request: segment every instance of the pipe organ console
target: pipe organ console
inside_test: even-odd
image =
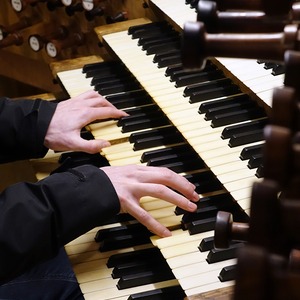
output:
[[[293,270],[298,270],[298,247],[293,248],[288,259],[272,254],[270,258],[264,252],[250,247],[253,241],[261,246],[274,247],[275,234],[272,229],[278,217],[294,240],[299,241],[287,216],[291,213],[294,220],[297,214],[291,212],[293,207],[298,212],[298,204],[287,202],[282,204],[284,217],[279,214],[277,203],[269,212],[267,208],[277,201],[278,183],[292,166],[288,159],[292,141],[278,130],[270,131],[270,139],[264,128],[280,124],[287,109],[283,101],[276,102],[276,117],[272,117],[273,111],[274,90],[278,90],[277,97],[284,94],[294,100],[298,93],[290,90],[282,94],[290,83],[294,89],[297,84],[291,80],[295,72],[276,74],[274,63],[285,63],[286,50],[298,50],[298,5],[292,1],[268,0],[238,1],[232,0],[220,1],[148,0],[143,3],[152,18],[137,18],[116,24],[96,26],[94,30],[106,53],[98,52],[98,56],[85,56],[75,59],[51,62],[52,72],[67,94],[72,97],[89,89],[95,89],[117,107],[126,110],[130,115],[118,121],[110,120],[90,124],[86,128],[87,138],[101,138],[109,140],[112,146],[102,150],[101,157],[111,165],[138,164],[168,167],[193,182],[201,198],[196,213],[187,213],[159,199],[148,197],[141,200],[141,205],[173,232],[172,237],[162,239],[153,235],[128,215],[120,215],[65,246],[85,299],[190,299],[248,299],[244,291],[256,299],[283,299],[284,282],[296,290],[298,276],[280,273],[274,282],[281,282],[278,297],[262,284],[269,284],[267,268],[290,265]],[[92,11],[98,7],[104,8],[103,1],[60,1],[52,1],[56,10],[72,8],[71,18]],[[252,22],[258,18],[260,25],[252,29],[241,22],[242,16],[235,17],[238,10],[246,11],[245,17]],[[51,171],[35,160],[34,165],[41,178]],[[290,189],[282,195],[297,196],[298,176]],[[201,23],[203,19],[220,22],[216,30]],[[48,158],[56,168],[58,155],[50,153]],[[54,46],[63,52],[62,40],[54,39]],[[298,129],[294,129],[295,149],[297,153]],[[291,101],[289,114],[299,106]],[[223,22],[231,25],[221,34]],[[284,148],[283,152],[273,152],[273,147]],[[253,286],[248,287],[247,269]],[[269,187],[266,181],[270,178],[275,181]],[[274,142],[273,135],[278,136],[281,143]],[[287,240],[280,235],[280,240],[287,244]],[[286,250],[278,247],[276,254]],[[272,236],[264,240],[264,234]],[[243,26],[237,31],[236,24]],[[279,159],[279,168],[274,167]],[[195,6],[201,9],[197,14]],[[297,155],[294,161],[298,167]],[[267,201],[260,201],[265,195]],[[229,19],[231,8],[234,12]],[[297,121],[293,119],[293,129]]]
[[[185,70],[182,59],[181,40],[186,21],[197,21],[197,13],[181,0],[152,0],[146,2],[156,17],[152,19],[138,19],[126,22],[118,30],[109,25],[95,28],[100,41],[111,53],[112,61],[85,61],[79,68],[62,65],[62,71],[57,63],[52,65],[57,78],[70,96],[74,96],[88,89],[95,89],[118,107],[127,111],[131,115],[117,122],[113,120],[92,124],[87,127],[95,138],[99,137],[110,140],[112,146],[103,150],[102,154],[112,166],[132,163],[166,166],[188,178],[195,183],[202,199],[196,213],[188,214],[157,199],[142,199],[142,205],[154,216],[173,231],[173,237],[163,239],[153,236],[128,216],[120,216],[65,246],[72,262],[81,288],[86,299],[186,299],[232,298],[237,269],[236,261],[238,250],[245,248],[245,241],[230,241],[228,249],[214,249],[214,230],[219,210],[223,210],[232,214],[236,230],[244,237],[249,228],[245,224],[250,217],[252,183],[263,181],[265,171],[263,167],[264,127],[268,124],[274,88],[284,86],[284,74],[274,75],[255,59],[222,58],[220,51],[217,57],[210,57],[202,70]],[[288,23],[281,18],[274,28],[282,28]],[[268,11],[262,14],[266,20],[272,12]],[[190,62],[191,67],[199,66]],[[157,248],[161,255],[157,256]]]

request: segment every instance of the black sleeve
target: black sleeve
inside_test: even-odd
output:
[[[7,280],[37,263],[54,256],[60,247],[73,239],[99,225],[105,219],[115,215],[119,212],[120,208],[118,197],[109,179],[104,172],[93,166],[85,165],[62,173],[56,173],[37,183],[19,183],[6,189],[0,196],[0,280]]]
[[[43,146],[44,138],[46,134],[49,123],[55,111],[57,104],[52,102],[40,100],[11,100],[7,98],[0,98],[0,137],[1,141],[0,152],[0,163],[5,162],[22,159],[43,157],[46,153],[48,149]]]

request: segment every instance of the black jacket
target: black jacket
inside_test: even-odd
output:
[[[56,173],[36,183],[21,182],[7,188],[0,196],[0,281],[6,280],[15,276],[37,263],[55,256],[59,248],[73,239],[99,225],[105,219],[117,214],[120,209],[118,197],[109,179],[104,172],[91,165],[85,165],[60,173]],[[38,100],[10,100],[6,98],[0,98],[0,160],[2,161],[41,157],[49,150],[42,145],[48,126],[56,107],[55,103]],[[6,174],[0,174],[0,178]]]

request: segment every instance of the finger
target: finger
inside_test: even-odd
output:
[[[166,168],[146,166],[139,166],[138,171],[143,173],[138,176],[144,183],[155,183],[165,185],[179,192],[189,199],[195,202],[199,200],[199,195],[195,191],[195,186],[191,183],[185,178]]]
[[[100,152],[102,148],[109,147],[110,145],[110,143],[108,141],[99,139],[95,140],[87,140],[80,138],[79,138],[74,141],[73,140],[73,145],[72,149],[77,149],[77,151],[81,151],[92,154]]]
[[[163,225],[153,218],[151,215],[138,205],[130,205],[128,208],[127,212],[134,217],[142,224],[147,227],[150,231],[157,235],[161,237],[167,237],[172,235],[170,231]]]
[[[97,92],[93,90],[89,90],[85,92],[73,98],[75,99],[79,99],[77,98],[84,99],[99,98],[99,97],[103,98],[103,96],[102,96]]]
[[[151,196],[152,197],[161,199],[171,203],[187,211],[192,212],[196,210],[197,209],[197,205],[189,199],[167,187],[162,184],[154,184],[148,183],[150,184],[142,184],[138,186],[136,186],[136,193],[138,193],[138,196],[141,197],[145,195]],[[199,197],[198,193],[197,196]]]
[[[114,105],[103,97],[101,96],[96,97],[90,98],[84,101],[88,101],[89,105],[92,107],[115,107]]]
[[[85,113],[86,119],[87,120],[82,120],[82,124],[85,125],[96,120],[102,120],[110,118],[116,118],[118,119],[122,117],[127,116],[127,113],[117,109],[113,107],[103,107],[99,108],[95,108],[88,110],[86,114]]]
[[[113,105],[97,92],[92,90],[86,92],[74,97],[71,99],[73,103],[75,102],[78,104],[77,105],[86,107],[87,105],[92,107],[103,106],[107,106],[114,107],[114,105]]]

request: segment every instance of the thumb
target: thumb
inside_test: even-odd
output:
[[[91,140],[80,139],[79,141],[78,139],[78,146],[79,150],[88,153],[93,154],[101,151],[102,148],[108,147],[111,145],[108,141],[99,139]]]

